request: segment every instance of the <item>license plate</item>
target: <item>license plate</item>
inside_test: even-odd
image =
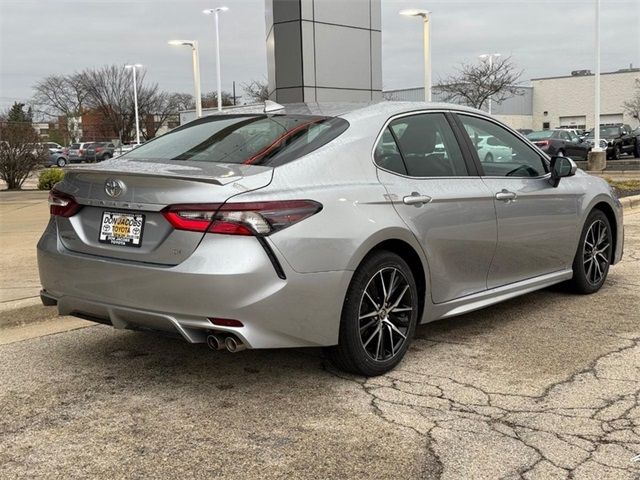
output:
[[[112,212],[103,212],[99,238],[99,242],[114,245],[132,247],[140,247],[141,243],[144,226],[144,214],[135,214]]]

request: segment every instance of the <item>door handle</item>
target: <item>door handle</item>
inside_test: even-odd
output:
[[[517,198],[517,194],[514,192],[509,191],[505,189],[504,189],[500,192],[496,193],[495,198],[502,201],[508,202]]]
[[[403,197],[403,203],[407,205],[414,205],[418,207],[422,206],[423,204],[431,202],[432,200],[431,196],[421,195],[417,192],[412,192],[411,195]]]

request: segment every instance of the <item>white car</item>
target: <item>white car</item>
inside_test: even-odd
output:
[[[475,143],[479,158],[483,163],[506,162],[511,162],[513,153],[511,148],[507,147],[501,142],[493,136],[477,136],[477,143]]]

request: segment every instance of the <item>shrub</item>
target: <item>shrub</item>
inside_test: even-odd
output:
[[[55,184],[63,179],[64,175],[64,171],[61,169],[57,169],[49,168],[41,172],[39,176],[37,188],[40,190],[51,190]]]

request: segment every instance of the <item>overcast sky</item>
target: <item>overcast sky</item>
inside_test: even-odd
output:
[[[266,78],[264,0],[0,0],[0,107],[4,108],[16,100],[27,100],[32,94],[31,87],[39,79],[52,73],[66,73],[107,64],[141,63],[145,65],[148,79],[159,83],[162,88],[171,91],[192,92],[190,54],[186,48],[171,47],[165,42],[173,38],[198,39],[200,43],[203,91],[215,90],[214,41],[213,19],[200,13],[203,9],[227,4],[230,8],[221,18],[223,89],[231,91],[231,81],[241,83]],[[385,89],[420,86],[422,82],[421,23],[416,19],[401,17],[396,13],[403,8],[426,8],[432,11],[432,51],[434,79],[444,77],[462,61],[475,61],[481,53],[496,52],[511,55],[518,66],[524,70],[523,80],[537,77],[567,74],[574,69],[594,69],[593,51],[595,16],[594,0],[468,0],[464,1],[382,0],[383,62],[383,84]],[[632,63],[640,68],[640,0],[602,0],[602,71],[626,68]]]

